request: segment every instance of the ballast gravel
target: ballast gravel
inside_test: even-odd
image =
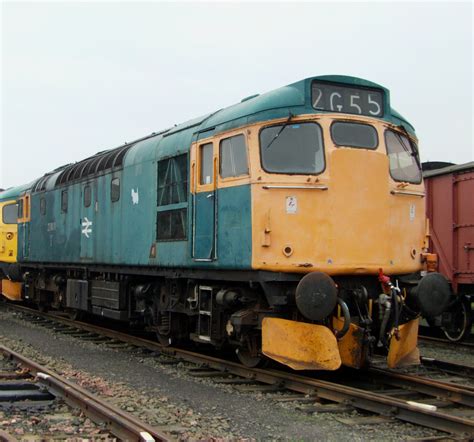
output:
[[[455,363],[474,367],[474,348],[459,346],[455,343],[439,343],[427,341],[421,341],[419,344],[419,348],[421,353],[424,357],[433,358],[448,361]]]
[[[7,310],[5,306],[0,305],[0,343],[17,351],[59,373],[150,424],[169,432],[172,436],[182,440],[288,440],[362,441],[371,440],[395,441],[439,436],[443,433],[397,421],[391,421],[365,425],[345,425],[337,419],[358,417],[362,415],[355,411],[343,413],[306,413],[296,409],[302,405],[292,402],[278,402],[272,399],[289,393],[271,393],[241,392],[228,385],[217,384],[208,378],[196,378],[189,373],[190,364],[185,363],[171,364],[162,363],[158,355],[118,348],[111,348],[104,344],[91,343],[78,338],[60,334],[42,326],[30,322],[21,314]]]

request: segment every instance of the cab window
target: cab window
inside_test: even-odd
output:
[[[376,149],[378,145],[378,137],[376,129],[372,126],[367,124],[348,122],[338,121],[331,124],[331,136],[335,145],[338,146],[343,146],[359,148]]]
[[[208,143],[200,146],[200,165],[201,169],[200,178],[200,185],[211,184],[213,181],[213,143]]]
[[[18,210],[18,204],[14,203],[6,205],[2,207],[2,220],[3,224],[16,224],[17,222]]]
[[[395,181],[407,182],[415,184],[421,183],[421,172],[419,164],[418,153],[416,148],[405,135],[388,129],[385,133],[385,140],[387,152],[389,159],[390,174]]]
[[[25,199],[21,198],[18,203],[18,219],[22,219],[24,216],[24,200]]]
[[[220,176],[223,178],[240,176],[249,174],[248,173],[247,149],[244,135],[239,135],[224,139],[220,143]]]
[[[284,124],[265,128],[260,131],[260,149],[262,166],[264,170],[271,173],[294,174],[317,174],[323,171],[325,167],[322,131],[319,125],[315,123],[299,123],[295,124]]]

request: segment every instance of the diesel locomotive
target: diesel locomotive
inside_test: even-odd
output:
[[[142,324],[155,332],[164,346],[185,341],[234,349],[242,363],[252,367],[269,358],[296,369],[336,370],[341,364],[357,368],[365,366],[374,354],[385,354],[390,367],[418,362],[417,333],[420,313],[432,317],[441,313],[449,301],[450,292],[447,280],[434,270],[437,256],[428,252],[429,230],[425,214],[425,194],[415,133],[412,125],[391,107],[389,90],[372,82],[349,76],[322,76],[309,78],[261,95],[250,96],[239,103],[60,168],[27,185],[0,194],[3,209],[2,232],[10,230],[16,251],[6,260],[0,255],[3,278],[2,291],[8,298],[28,300],[44,308],[65,309],[75,316],[85,313]],[[18,206],[17,223],[4,215]]]

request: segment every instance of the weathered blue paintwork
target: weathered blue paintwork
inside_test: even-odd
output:
[[[395,124],[402,124],[413,134],[413,127],[390,107],[389,91],[374,83],[353,77],[337,76],[322,76],[307,79],[264,94],[246,99],[239,103],[211,114],[194,119],[137,143],[126,153],[122,168],[102,172],[97,176],[78,182],[55,187],[55,174],[48,182],[46,190],[32,194],[32,215],[29,234],[34,240],[20,252],[20,260],[34,262],[80,263],[99,263],[116,265],[245,269],[251,269],[251,196],[249,184],[217,190],[215,194],[206,192],[195,195],[196,201],[190,193],[187,202],[170,207],[157,207],[157,165],[159,160],[189,152],[192,142],[251,123],[288,116],[290,111],[294,115],[324,112],[314,110],[311,105],[311,82],[315,79],[379,88],[385,92],[385,111],[383,119]],[[188,221],[186,241],[156,241],[156,227],[157,211],[171,208],[187,208]],[[119,202],[111,202],[111,182],[113,178],[120,178],[121,190]],[[83,202],[85,184],[92,188],[92,201],[90,207],[85,208]],[[68,213],[61,212],[61,193],[64,189],[68,191]],[[40,215],[40,198],[45,198],[47,207],[46,215]],[[27,227],[20,227],[20,242],[28,239]]]

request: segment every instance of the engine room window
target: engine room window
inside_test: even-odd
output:
[[[84,207],[90,207],[91,203],[91,187],[88,185],[84,187]]]
[[[63,213],[67,213],[68,207],[68,192],[65,190],[63,190],[61,194],[61,210]]]
[[[200,146],[200,185],[211,184],[213,181],[213,144],[211,143]]]
[[[2,213],[2,218],[3,224],[15,224],[17,223],[18,211],[18,204],[14,203],[3,206]]]
[[[162,241],[171,240],[181,240],[186,239],[186,235],[187,209],[178,209],[176,210],[171,210],[158,212],[157,221],[157,239]]]
[[[331,126],[331,134],[334,144],[338,146],[342,146],[372,149],[376,149],[378,145],[378,137],[376,129],[372,126],[367,124],[347,122],[334,122]]]
[[[46,213],[46,201],[44,197],[43,196],[40,200],[40,213],[41,215],[45,215]]]
[[[162,160],[158,162],[158,206],[187,202],[187,197],[188,169],[187,154],[182,155]]]
[[[300,123],[296,124],[286,124],[264,128],[260,133],[260,148],[262,165],[266,172],[294,174],[316,174],[321,172],[325,169],[322,132],[319,125],[315,123]]]
[[[249,174],[248,173],[247,149],[244,135],[238,135],[222,140],[220,143],[220,176],[223,178],[232,177]]]
[[[388,129],[385,133],[385,140],[390,167],[390,173],[393,179],[397,181],[407,182],[415,184],[421,183],[421,170],[418,157],[418,153],[416,148],[405,135]]]
[[[119,201],[120,197],[120,179],[118,178],[113,178],[111,182],[111,200],[112,202],[116,202]]]

